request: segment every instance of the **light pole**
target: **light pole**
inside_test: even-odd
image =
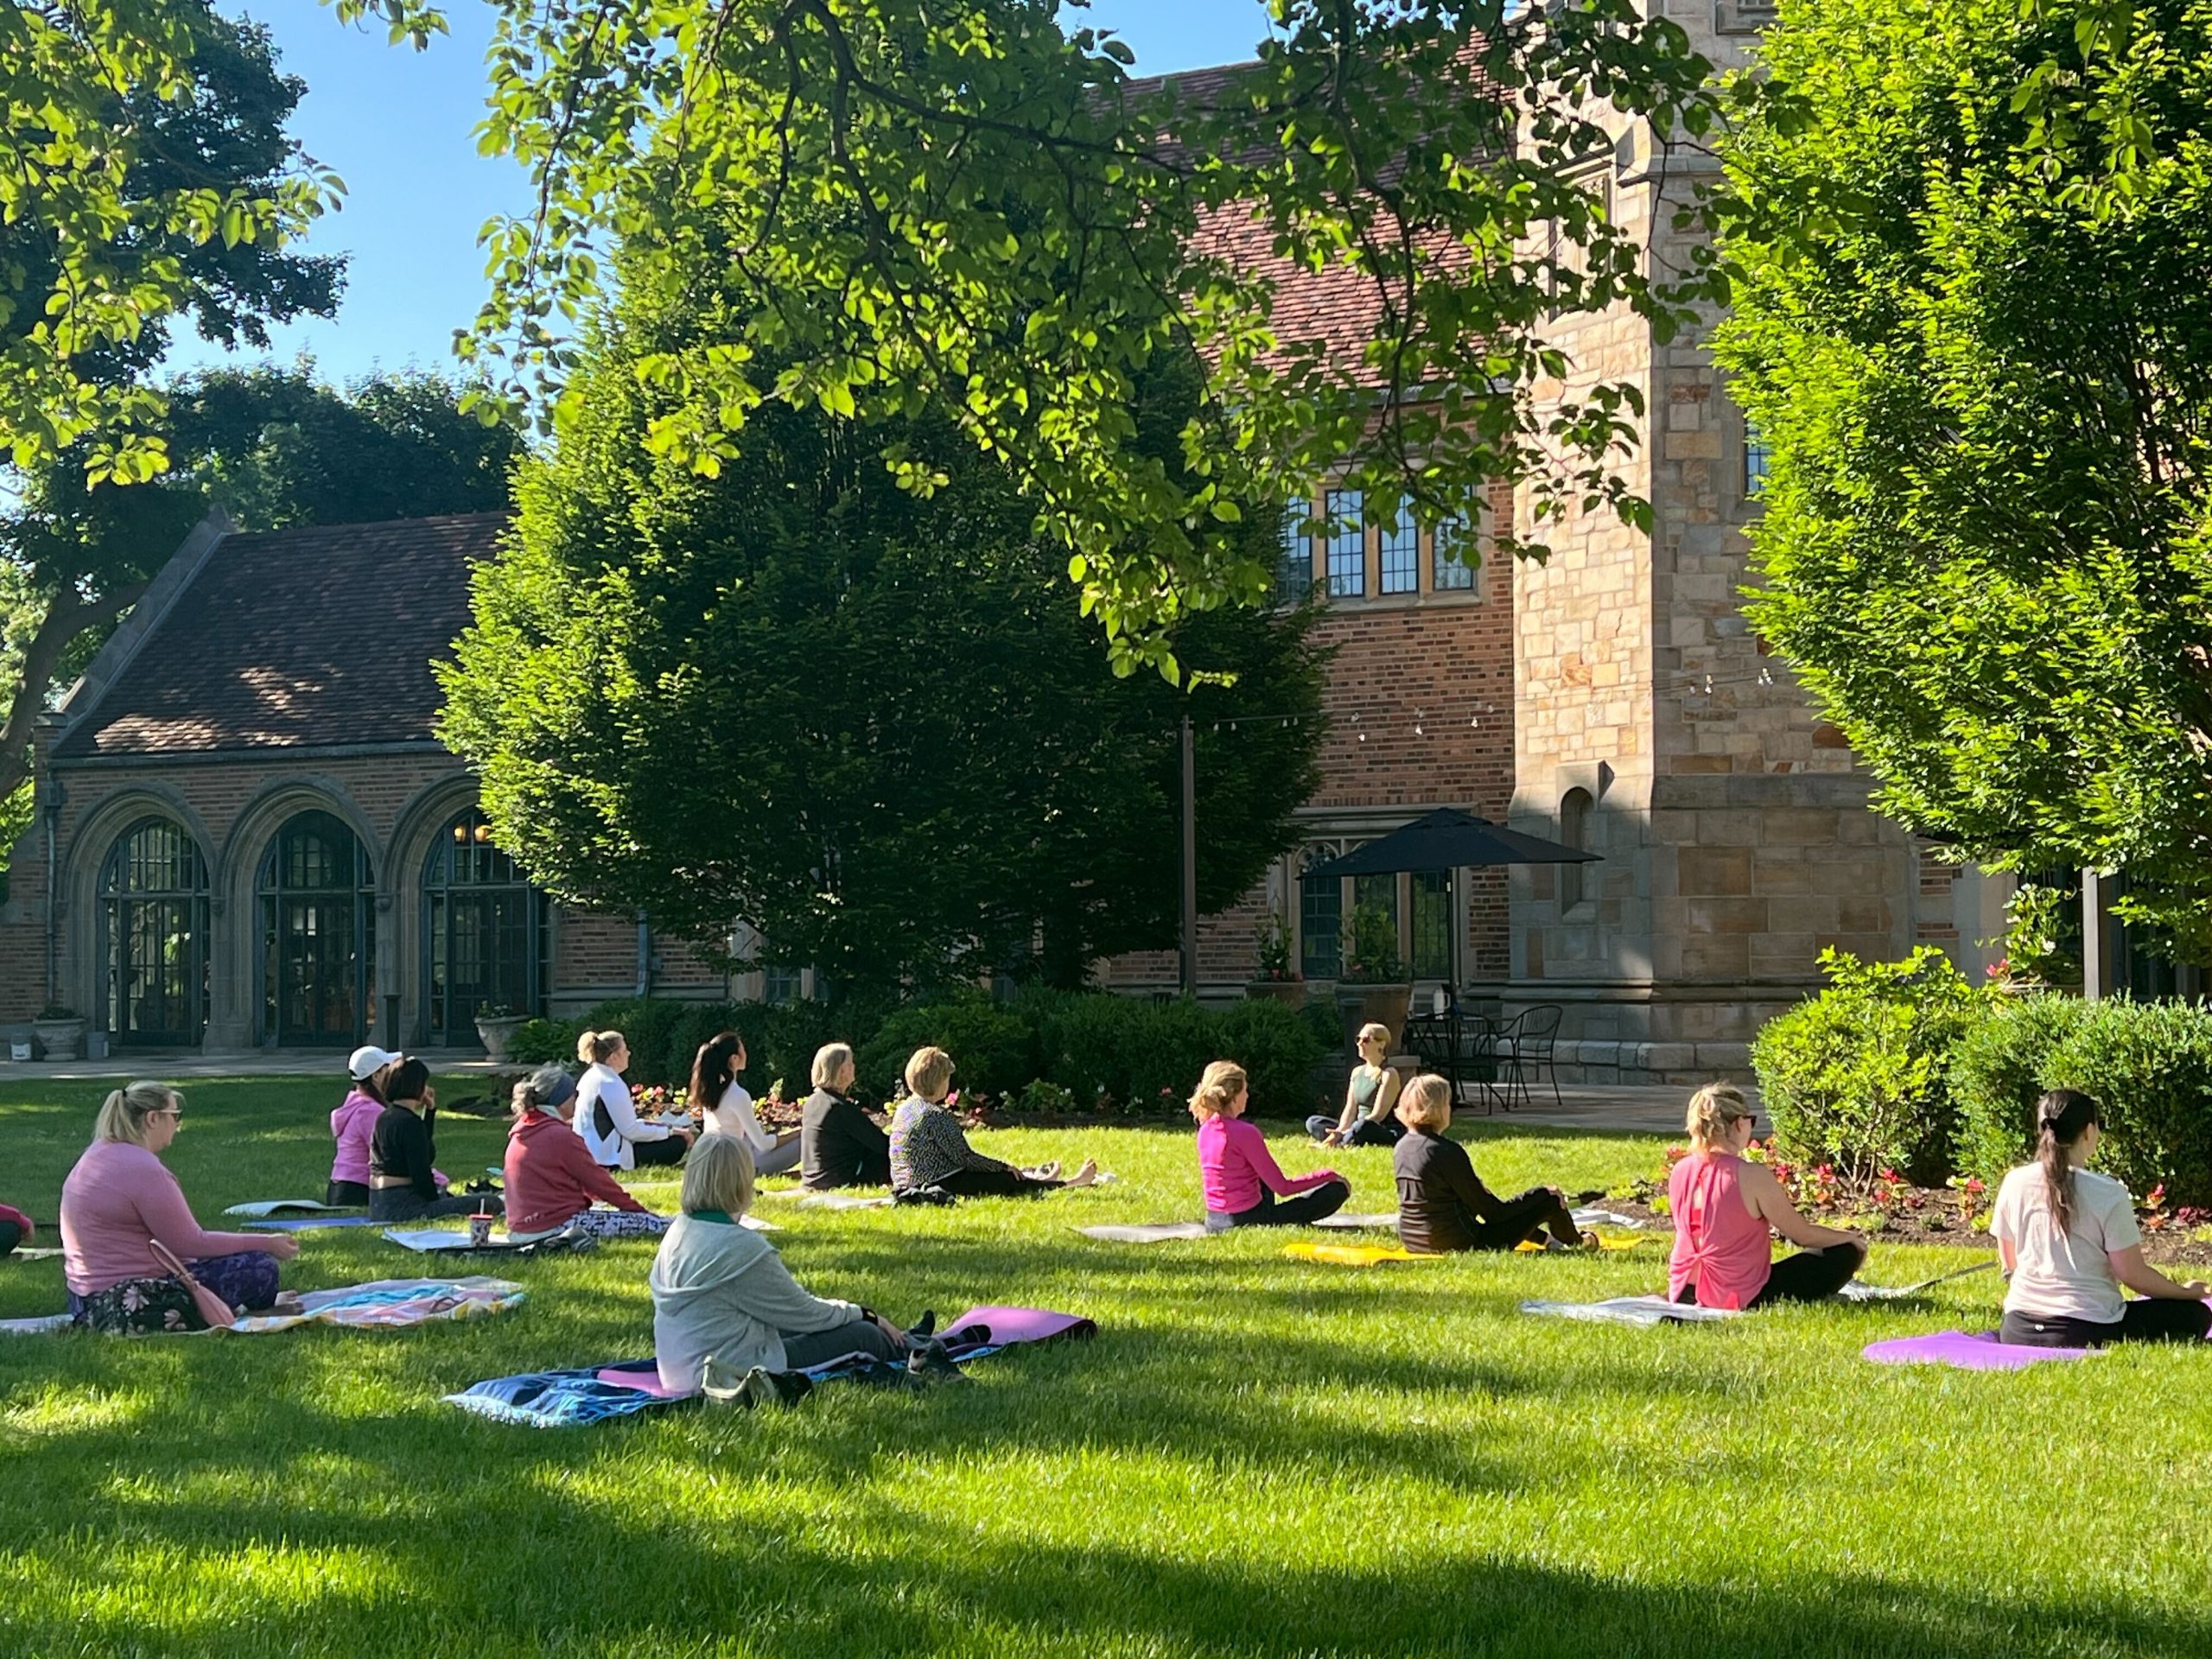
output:
[[[1181,783],[1181,889],[1180,899],[1181,976],[1183,995],[1195,999],[1198,990],[1198,914],[1196,861],[1195,783],[1195,750],[1193,721],[1187,713],[1182,718],[1180,729]]]

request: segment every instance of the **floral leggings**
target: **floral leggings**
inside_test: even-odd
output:
[[[188,1288],[173,1276],[132,1279],[86,1296],[69,1295],[69,1310],[78,1325],[103,1334],[136,1335],[163,1332],[188,1332],[206,1329]],[[194,1277],[237,1310],[264,1309],[274,1304],[280,1280],[276,1258],[264,1252],[244,1252],[189,1262]]]

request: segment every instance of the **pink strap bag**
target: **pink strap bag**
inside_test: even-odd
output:
[[[221,1298],[195,1278],[185,1262],[159,1240],[149,1240],[149,1249],[157,1263],[168,1273],[180,1281],[192,1297],[196,1310],[209,1328],[228,1328],[236,1323],[237,1314]]]

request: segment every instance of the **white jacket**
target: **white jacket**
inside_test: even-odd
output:
[[[644,1122],[638,1116],[630,1090],[620,1077],[605,1065],[595,1063],[588,1066],[579,1081],[573,1127],[582,1138],[594,1160],[602,1166],[628,1171],[636,1167],[632,1142],[664,1141],[671,1133],[665,1127]],[[612,1123],[612,1134],[603,1137],[599,1133],[596,1108],[603,1103]]]
[[[726,1088],[717,1103],[704,1109],[703,1133],[728,1135],[742,1140],[757,1157],[774,1149],[778,1137],[760,1122],[752,1097],[741,1084],[733,1080]]]

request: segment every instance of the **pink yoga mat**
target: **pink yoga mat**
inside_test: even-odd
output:
[[[2077,1360],[2091,1357],[2098,1351],[2075,1348],[2045,1348],[2000,1344],[1994,1332],[1971,1333],[1953,1330],[1923,1336],[1875,1342],[1863,1349],[1864,1357],[1877,1363],[1894,1364],[1933,1363],[1968,1370],[2012,1370],[2045,1362]]]
[[[946,1325],[942,1335],[949,1344],[971,1326],[988,1326],[992,1346],[1043,1342],[1063,1337],[1087,1337],[1096,1335],[1096,1323],[1086,1318],[1040,1309],[989,1306],[975,1307]]]
[[[597,1374],[597,1381],[603,1384],[635,1389],[664,1399],[690,1398],[690,1392],[669,1389],[661,1383],[654,1361],[619,1363],[601,1369]]]

